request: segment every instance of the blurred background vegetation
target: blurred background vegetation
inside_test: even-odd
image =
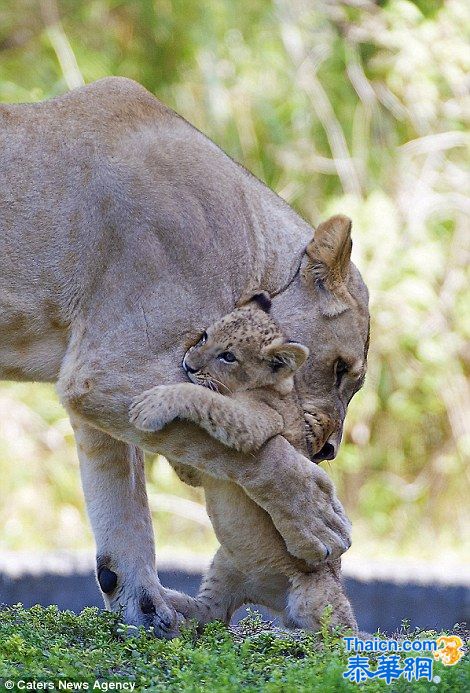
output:
[[[470,99],[470,5],[460,0],[380,0],[254,0],[191,2],[184,0],[3,0],[0,4],[0,99],[4,101],[38,101],[108,75],[124,75],[139,81],[256,174],[313,224],[330,213],[344,212],[354,219],[354,257],[370,287],[372,320],[370,366],[365,388],[351,403],[343,446],[338,459],[328,466],[354,524],[353,557],[408,556],[450,561],[468,556],[470,419],[469,363],[470,297],[468,288],[470,183],[468,168]],[[51,386],[16,383],[0,385],[0,549],[90,547],[93,541],[85,515],[71,428]],[[149,491],[160,549],[212,553],[215,543],[199,492],[182,485],[162,458],[148,459]]]

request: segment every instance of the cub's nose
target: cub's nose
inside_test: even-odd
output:
[[[186,355],[183,359],[182,364],[182,366],[186,373],[191,374],[192,374],[196,373],[198,369],[193,368],[187,364],[186,359]]]

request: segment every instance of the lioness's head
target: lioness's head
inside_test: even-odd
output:
[[[278,326],[269,316],[271,301],[268,295],[263,292],[256,295],[245,305],[233,311],[207,328],[198,343],[187,351],[183,361],[183,367],[191,381],[225,394],[262,387],[271,387],[283,394],[287,394],[294,386],[293,375],[307,359],[309,351],[304,345],[287,340]]]
[[[359,272],[351,262],[351,220],[339,214],[319,225],[304,254],[299,272],[288,286],[273,298],[271,313],[283,331],[310,348],[310,352],[306,365],[296,373],[295,384],[304,409],[306,424],[310,431],[310,457],[316,461],[335,458],[342,436],[344,419],[349,401],[362,385],[364,380],[369,340],[368,292]]]

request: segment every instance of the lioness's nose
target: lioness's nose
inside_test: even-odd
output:
[[[333,460],[336,456],[336,449],[334,445],[330,442],[326,442],[323,446],[319,452],[315,453],[312,459],[313,461],[318,462],[325,460]]]

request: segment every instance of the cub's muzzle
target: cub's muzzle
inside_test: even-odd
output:
[[[187,374],[192,374],[196,373],[198,369],[193,368],[188,364],[186,358],[186,354],[182,362],[182,366],[184,370]]]

